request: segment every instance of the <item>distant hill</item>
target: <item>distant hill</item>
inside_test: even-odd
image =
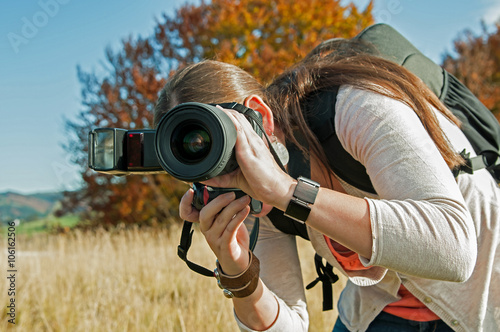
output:
[[[15,219],[28,220],[26,221],[32,220],[46,216],[52,212],[56,205],[62,199],[62,193],[59,192],[51,193],[21,194],[12,192],[6,192],[4,193],[0,193],[0,222],[6,222]]]

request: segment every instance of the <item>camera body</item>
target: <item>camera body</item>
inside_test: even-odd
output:
[[[101,173],[105,173],[120,176],[132,174],[144,174],[167,173],[182,181],[191,182],[199,182],[234,171],[238,166],[234,152],[234,146],[236,142],[236,130],[234,124],[226,113],[214,105],[191,102],[178,105],[166,113],[159,122],[156,130],[151,129],[131,130],[115,128],[96,128],[89,132],[89,147],[88,152],[89,168]],[[226,108],[234,109],[245,115],[255,132],[262,138],[262,118],[261,114],[238,103],[224,103],[219,106]],[[219,188],[213,188],[211,196],[218,192],[227,190],[236,191],[235,189]],[[259,207],[252,207],[252,213],[260,212]],[[205,190],[194,190],[202,194]],[[202,199],[198,202],[208,202]]]
[[[242,190],[231,188],[217,188],[211,187],[195,182],[192,186],[194,193],[192,205],[198,210],[200,210],[207,204],[219,195],[230,192],[235,192],[235,199],[242,198],[245,194]],[[256,214],[262,212],[262,203],[252,198],[251,199],[249,204],[250,208],[250,214]]]
[[[90,168],[98,172],[121,176],[119,175],[138,174],[165,173],[158,161],[154,147],[155,130],[129,130],[117,128],[96,128],[89,133],[89,154],[88,159]]]
[[[98,172],[118,175],[160,173],[167,173],[180,180],[190,182],[202,181],[233,171],[238,167],[234,154],[234,147],[236,140],[236,130],[230,118],[220,109],[213,105],[192,102],[178,105],[166,113],[160,121],[156,129],[127,130],[116,128],[97,128],[89,132],[89,167]],[[262,116],[257,112],[237,103],[219,104],[225,108],[235,109],[245,115],[258,135],[262,138]]]

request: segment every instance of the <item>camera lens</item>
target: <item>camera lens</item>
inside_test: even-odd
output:
[[[166,172],[178,179],[189,182],[197,182],[209,179],[235,170],[238,166],[233,151],[236,140],[236,129],[230,118],[220,109],[211,105],[192,102],[178,105],[166,113],[160,121],[157,128],[155,138],[155,148],[159,163]]]
[[[196,163],[204,159],[209,154],[211,147],[211,138],[206,128],[200,124],[194,123],[187,123],[184,125],[180,125],[173,131],[171,143],[172,145],[172,151],[175,157],[186,163]]]

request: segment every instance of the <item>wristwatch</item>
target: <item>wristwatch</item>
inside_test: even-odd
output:
[[[310,213],[311,209],[310,205],[314,203],[319,190],[320,184],[314,181],[301,176],[297,180],[298,182],[294,191],[293,196],[289,203],[284,215],[297,221],[304,224],[308,217]]]

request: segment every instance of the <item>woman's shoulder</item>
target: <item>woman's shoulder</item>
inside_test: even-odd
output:
[[[386,112],[390,112],[395,109],[399,111],[399,109],[406,109],[408,112],[412,110],[405,104],[395,99],[388,96],[389,92],[382,87],[376,85],[368,86],[365,88],[361,88],[349,85],[343,85],[339,87],[336,103],[336,113],[351,112],[357,110],[370,113],[373,115],[384,116]]]
[[[337,96],[335,108],[335,126],[338,134],[360,133],[367,130],[372,131],[374,125],[388,125],[391,127],[404,127],[410,125],[421,124],[417,115],[407,104],[383,94],[388,92],[383,90],[383,88],[378,86],[368,87],[365,89],[348,85],[344,85],[339,88]]]

